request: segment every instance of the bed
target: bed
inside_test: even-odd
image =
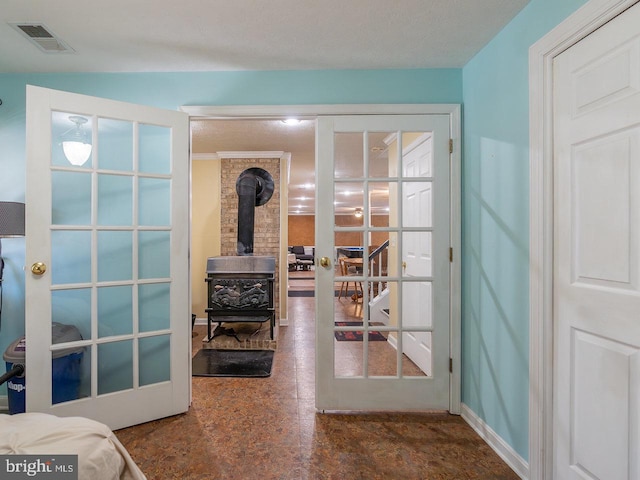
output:
[[[78,454],[78,478],[96,480],[145,480],[145,476],[112,431],[104,424],[86,418],[76,417],[67,417],[63,418],[41,413],[25,413],[14,415],[0,414],[0,454],[40,455],[59,454]]]

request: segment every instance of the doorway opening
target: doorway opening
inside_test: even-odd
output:
[[[460,162],[459,141],[460,135],[459,106],[453,105],[359,105],[317,106],[265,106],[243,107],[238,106],[222,107],[182,107],[186,112],[192,114],[192,120],[223,120],[230,124],[250,120],[267,120],[279,121],[286,116],[296,116],[306,119],[313,119],[328,115],[344,115],[427,114],[442,114],[447,115],[452,148],[451,157],[451,208],[452,212],[451,223],[451,241],[453,252],[460,252],[459,176]],[[459,342],[460,322],[459,324],[460,267],[459,258],[454,254],[454,260],[451,264],[451,353],[450,411],[457,414],[460,410],[460,381]],[[211,153],[200,152],[193,148],[193,159],[197,161],[215,158]],[[297,213],[289,211],[294,204],[290,197],[286,206],[290,219]],[[283,247],[282,266],[287,264],[287,252]],[[281,245],[288,246],[289,238],[288,233]],[[284,297],[288,299],[285,280]],[[295,165],[296,158],[293,154],[291,165]],[[282,325],[286,325],[286,320],[279,319]],[[287,192],[292,198],[291,189],[287,188]],[[312,303],[315,299],[307,297]],[[200,281],[198,277],[193,285]],[[335,287],[339,291],[340,283]],[[283,148],[279,146],[270,148]],[[288,223],[283,228],[289,227]]]

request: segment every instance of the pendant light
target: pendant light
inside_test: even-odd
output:
[[[85,117],[73,115],[68,118],[71,122],[75,123],[75,127],[62,135],[62,144],[64,155],[71,164],[75,166],[80,166],[84,165],[91,155],[92,147],[89,136],[82,126],[88,121]]]

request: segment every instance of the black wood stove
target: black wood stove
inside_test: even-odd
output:
[[[241,173],[236,183],[236,189],[239,197],[238,210],[238,229],[237,256],[228,256],[210,257],[207,261],[208,306],[206,310],[208,321],[208,341],[221,334],[228,334],[229,330],[223,327],[223,323],[239,322],[246,323],[258,322],[263,323],[268,321],[270,325],[270,337],[273,341],[275,321],[274,294],[275,266],[275,257],[265,256],[253,256],[253,247],[255,207],[265,204],[272,197],[274,186],[271,175],[261,168],[250,168]],[[212,333],[213,322],[218,324]]]

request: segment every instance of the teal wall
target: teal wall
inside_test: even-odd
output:
[[[464,137],[463,182],[463,345],[463,402],[480,417],[526,460],[528,456],[529,332],[529,145],[528,48],[586,1],[584,0],[533,0],[496,37],[463,68]]]
[[[24,201],[25,185],[25,87],[28,84],[176,110],[183,105],[237,105],[406,103],[462,103],[462,69],[447,69],[425,70],[409,70],[284,71],[181,73],[98,74],[0,74],[0,98],[3,103],[0,107],[0,201]],[[0,353],[4,352],[9,343],[24,333],[24,238],[3,240],[3,256],[6,260],[2,322],[0,330]],[[0,395],[6,395],[6,384],[0,387]]]

